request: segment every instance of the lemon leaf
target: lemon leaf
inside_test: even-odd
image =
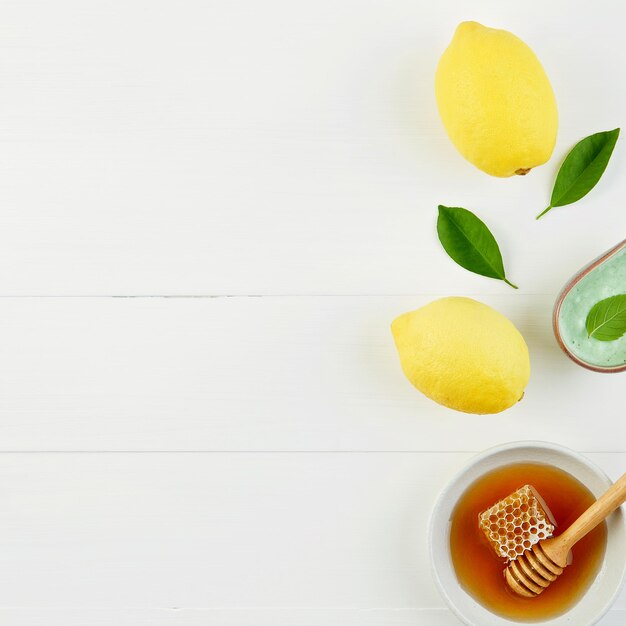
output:
[[[589,193],[599,181],[607,166],[619,136],[620,128],[609,131],[600,132],[589,136],[577,143],[567,156],[560,168],[555,182],[549,206],[537,216],[537,220],[553,208],[567,205],[577,201]]]
[[[613,341],[623,336],[626,332],[626,294],[621,294],[604,299],[596,303],[589,312],[586,321],[586,329],[589,337],[597,339],[601,341]]]
[[[474,273],[491,278],[502,280],[513,288],[518,288],[506,278],[502,257],[498,244],[490,230],[475,214],[464,208],[439,205],[438,210],[437,230],[440,242],[447,253],[457,264]]]

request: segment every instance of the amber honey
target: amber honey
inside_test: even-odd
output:
[[[564,613],[578,601],[592,583],[600,568],[604,556],[607,535],[606,524],[602,523],[574,546],[572,563],[540,596],[530,599],[515,595],[507,586],[503,574],[507,561],[497,555],[477,523],[479,514],[524,485],[531,484],[541,495],[550,508],[558,525],[554,533],[556,537],[596,500],[590,491],[571,475],[557,468],[540,464],[514,464],[497,469],[474,482],[466,491],[457,504],[451,518],[450,544],[452,560],[459,582],[465,590],[490,611],[516,621],[540,621]]]

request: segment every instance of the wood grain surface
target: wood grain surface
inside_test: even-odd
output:
[[[549,315],[560,288],[577,269],[626,236],[624,150],[619,142],[602,182],[583,200],[536,221],[565,152],[583,136],[622,125],[626,108],[624,9],[618,2],[504,2],[316,0],[183,0],[0,0],[0,595],[0,622],[9,626],[139,625],[294,626],[451,626],[455,623],[430,579],[425,530],[436,493],[472,454],[494,444],[521,439],[546,439],[586,452],[615,479],[626,468],[625,378],[583,371],[561,354],[552,335]],[[525,177],[492,179],[463,161],[447,138],[435,111],[433,68],[459,22],[466,18],[511,30],[534,48],[551,79],[560,107],[560,131],[553,160]],[[529,342],[533,373],[524,401],[500,416],[478,417],[453,413],[424,399],[402,376],[389,331],[393,317],[443,295],[469,295],[510,316]],[[508,274],[521,290],[465,272],[444,255],[435,235],[436,206],[440,203],[472,209],[489,224],[501,246]],[[624,594],[601,625],[621,626],[626,618]]]

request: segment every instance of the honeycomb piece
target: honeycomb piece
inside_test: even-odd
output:
[[[531,485],[525,485],[480,514],[478,521],[490,544],[498,555],[512,561],[535,544],[544,539],[552,536],[556,526],[554,518],[546,503]]]

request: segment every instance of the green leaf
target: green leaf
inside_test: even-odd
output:
[[[458,207],[447,207],[439,204],[439,214],[437,224],[437,230],[440,242],[449,256],[458,264],[468,270],[483,276],[502,280],[512,287],[518,289],[506,277],[499,247],[494,237],[486,225],[475,215],[471,211]]]
[[[586,329],[589,337],[592,337],[601,341],[613,341],[623,336],[626,332],[626,294],[622,294],[607,298],[596,303],[590,310],[586,320]]]
[[[567,205],[575,202],[585,196],[599,181],[607,166],[619,136],[620,128],[610,131],[600,132],[587,137],[574,146],[559,169],[552,193],[550,204],[537,218],[538,219],[553,208]]]

